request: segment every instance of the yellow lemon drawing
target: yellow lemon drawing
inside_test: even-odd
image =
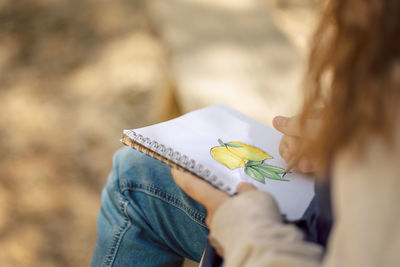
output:
[[[230,169],[236,169],[234,168],[244,167],[248,161],[248,160],[243,159],[236,155],[232,153],[224,146],[220,146],[216,147],[213,147],[210,152],[213,158]]]
[[[271,159],[272,157],[259,148],[241,142],[233,141],[232,142],[226,143],[225,144],[228,150],[243,159],[246,159],[252,161],[262,161],[266,159]]]
[[[270,165],[264,163],[264,160],[273,158],[272,157],[259,148],[237,141],[232,141],[225,144],[221,139],[217,139],[220,146],[214,147],[210,150],[210,153],[213,158],[230,169],[230,170],[242,167],[244,167],[244,171],[248,176],[261,183],[265,184],[265,177],[272,180],[289,181],[283,177],[286,173],[284,168]]]

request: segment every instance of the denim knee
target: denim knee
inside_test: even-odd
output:
[[[186,195],[175,183],[170,171],[170,166],[143,153],[129,147],[125,147],[117,151],[114,157],[114,170],[118,179],[118,185],[120,193],[130,199],[132,192],[141,192],[173,205],[187,214],[193,220],[205,228],[205,220],[206,212],[203,206]]]
[[[113,168],[102,194],[102,205],[98,219],[98,238],[91,266],[144,266],[178,266],[183,256],[199,261],[205,246],[208,231],[205,225],[205,216],[206,212],[203,206],[186,195],[174,182],[169,166],[147,155],[129,147],[123,147],[115,153],[113,160]]]
[[[169,185],[173,182],[170,170],[170,166],[141,152],[129,147],[124,147],[119,150],[116,153],[113,160],[114,168],[118,177],[121,188],[134,184],[156,185]]]

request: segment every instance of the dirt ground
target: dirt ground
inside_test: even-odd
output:
[[[121,146],[119,140],[122,128],[133,128],[157,121],[158,99],[170,89],[166,69],[166,52],[153,30],[146,15],[144,2],[140,0],[18,0],[0,0],[0,217],[0,267],[44,266],[88,266],[96,238],[96,218],[100,203],[100,193],[111,166],[112,153]]]

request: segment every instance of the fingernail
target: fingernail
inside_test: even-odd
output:
[[[282,116],[278,116],[274,118],[275,122],[277,125],[278,126],[280,127],[284,127],[287,121],[287,118]]]

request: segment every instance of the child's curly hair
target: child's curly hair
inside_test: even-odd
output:
[[[320,171],[325,171],[332,156],[346,146],[355,144],[360,150],[366,145],[369,138],[378,136],[388,141],[388,145],[393,140],[394,126],[399,120],[396,116],[400,110],[400,38],[400,0],[328,0],[323,2],[323,10],[321,20],[313,39],[308,68],[304,84],[305,96],[303,108],[301,114],[303,130],[307,119],[314,113],[315,109],[321,109],[320,117],[321,125],[316,131],[316,138],[309,142],[305,142],[301,153],[314,156]]]

